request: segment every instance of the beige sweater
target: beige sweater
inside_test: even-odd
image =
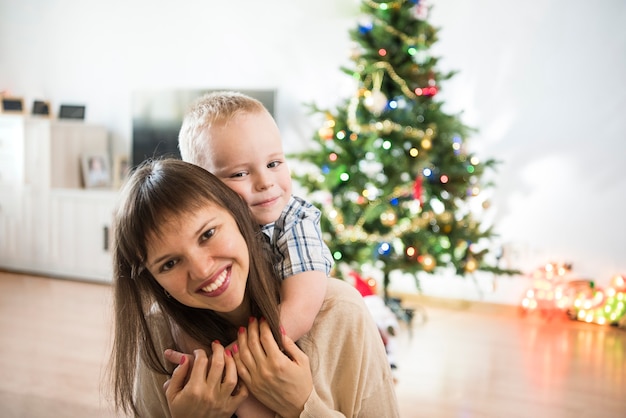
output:
[[[325,300],[310,332],[298,341],[298,345],[309,357],[312,371],[314,388],[300,417],[328,418],[333,417],[390,418],[399,417],[391,373],[380,334],[358,291],[352,286],[338,279],[329,279]],[[135,397],[141,417],[170,417],[169,411],[162,387],[168,376],[158,374],[148,369],[143,362],[138,362]],[[162,314],[156,314],[154,318],[157,329],[155,336],[158,350],[163,351],[174,346],[169,326]]]

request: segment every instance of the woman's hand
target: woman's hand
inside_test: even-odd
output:
[[[301,351],[291,339],[283,333],[283,343],[286,353],[282,352],[276,342],[266,321],[251,318],[248,330],[240,327],[237,344],[233,346],[233,353],[239,375],[253,395],[262,403],[282,417],[298,417],[303,410],[304,406],[313,388],[312,377],[308,358],[305,353]]]
[[[203,417],[230,418],[238,407],[249,396],[246,387],[237,387],[238,381],[236,366],[231,354],[222,347],[218,342],[214,342],[211,347],[213,352],[210,360],[205,351],[201,349],[194,350],[194,358],[193,365],[186,355],[181,356],[180,363],[164,386],[170,412],[173,418],[194,416]]]

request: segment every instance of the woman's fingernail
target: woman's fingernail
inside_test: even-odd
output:
[[[225,355],[228,357],[232,357],[232,353],[231,353],[230,349],[225,349]]]
[[[180,360],[179,364],[182,365],[186,362],[186,356],[183,355]]]
[[[245,331],[246,330],[245,327],[240,327],[238,331],[240,333],[238,334],[243,334]]]
[[[239,350],[238,349],[238,345],[236,344],[235,343],[232,347],[233,352],[236,354],[237,354]]]
[[[221,344],[219,340],[214,340],[213,343],[218,345],[222,345]]]
[[[250,316],[249,318],[249,322],[250,324],[254,322],[255,318],[256,317]]]

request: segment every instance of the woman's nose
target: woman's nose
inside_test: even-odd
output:
[[[191,256],[190,257],[190,266],[189,270],[192,279],[197,280],[203,280],[207,278],[211,273],[213,264],[213,259],[210,255],[202,251],[198,251]]]

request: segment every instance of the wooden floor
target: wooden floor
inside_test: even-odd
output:
[[[397,391],[402,417],[455,418],[522,418],[609,418],[626,417],[626,330],[557,319],[550,321],[535,316],[525,317],[510,313],[428,307],[426,322],[417,318],[410,330],[405,325],[398,340],[399,362]],[[110,287],[105,285],[19,275],[0,271],[0,418],[67,417],[114,417],[101,390],[102,374],[109,350],[111,326]]]

